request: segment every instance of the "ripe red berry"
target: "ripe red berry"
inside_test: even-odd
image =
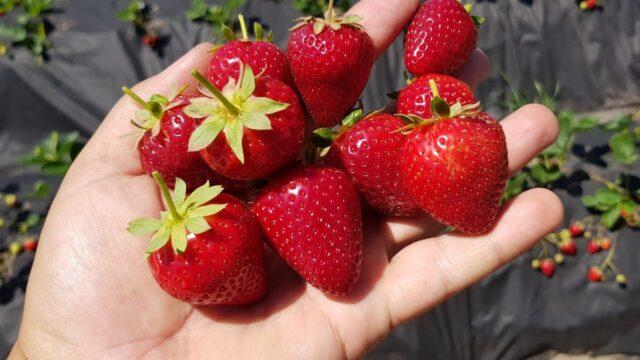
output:
[[[291,87],[295,86],[286,56],[279,48],[268,40],[264,39],[262,27],[258,22],[254,23],[254,27],[256,35],[256,40],[252,41],[249,39],[243,15],[238,15],[243,32],[243,39],[235,39],[234,35],[228,39],[228,43],[218,46],[213,49],[213,56],[210,62],[207,77],[221,91],[231,78],[237,81],[243,65],[250,66],[256,74],[277,79]],[[233,34],[231,30],[227,34]]]
[[[194,189],[203,184],[209,179],[233,187],[240,187],[239,183],[215,173],[202,159],[198,153],[188,152],[188,139],[197,126],[196,121],[184,113],[184,108],[189,104],[192,97],[179,95],[181,91],[176,89],[167,97],[157,94],[153,95],[149,101],[144,101],[136,94],[127,88],[123,88],[124,92],[140,105],[142,109],[137,111],[132,122],[141,132],[137,146],[142,168],[148,175],[157,170],[165,178],[169,186],[173,186],[176,177],[183,179],[187,184],[188,189]]]
[[[423,3],[413,18],[408,27],[405,40],[404,56],[407,69],[416,76],[431,73],[449,74],[457,70],[465,63],[476,46],[477,31],[474,19],[460,2],[456,0],[430,0]]]
[[[169,210],[163,212],[160,219],[141,218],[130,222],[128,230],[134,235],[142,235],[154,233],[147,251],[149,264],[153,275],[160,286],[169,294],[183,301],[197,305],[211,305],[216,304],[239,305],[255,302],[263,297],[266,291],[266,284],[265,262],[259,227],[249,209],[233,196],[221,193],[223,187],[205,184],[186,196],[186,185],[181,179],[176,179],[176,190],[171,194],[158,172],[154,172],[153,176],[158,181]]]
[[[359,121],[354,125],[344,125],[339,134],[333,141],[327,159],[329,163],[344,170],[350,177],[356,188],[372,208],[387,215],[400,216],[416,215],[421,211],[402,183],[400,173],[400,159],[405,137],[399,130],[405,125],[403,121],[396,117],[389,114],[379,113],[370,115]]]
[[[373,42],[359,24],[360,18],[356,16],[336,17],[333,10],[331,1],[325,19],[313,18],[303,18],[301,23],[293,29],[288,42],[287,54],[296,85],[309,112],[315,123],[321,126],[330,127],[337,124],[358,100],[368,80],[374,60]]]
[[[587,245],[587,252],[590,254],[594,254],[602,250],[599,244],[594,240],[590,240]]]
[[[603,280],[603,274],[602,270],[598,267],[591,267],[588,272],[588,280],[591,282],[599,282]]]
[[[493,225],[498,213],[500,200],[508,176],[506,139],[501,126],[487,114],[477,115],[473,107],[458,107],[459,113],[451,113],[451,108],[439,97],[432,101],[433,119],[409,119],[417,121],[415,128],[408,136],[403,147],[403,154],[400,159],[404,183],[408,191],[422,208],[437,220],[467,234],[475,234],[487,232]]]
[[[233,179],[248,180],[267,177],[295,160],[301,148],[304,137],[304,114],[295,91],[278,80],[267,77],[255,77],[251,67],[245,67],[239,83],[232,79],[221,92],[196,71],[192,73],[203,86],[202,92],[206,96],[191,100],[191,104],[184,109],[186,114],[198,119],[204,119],[189,139],[189,151],[199,151],[205,162],[218,173]]]
[[[570,225],[569,230],[571,237],[577,237],[581,236],[584,232],[584,227],[582,224],[578,223],[573,223],[575,224]]]
[[[271,247],[310,284],[328,293],[340,295],[348,293],[353,287],[358,277],[362,258],[362,223],[360,203],[356,190],[345,173],[335,168],[311,166],[303,166],[285,173],[268,184],[257,198],[253,206],[253,211]]]
[[[559,248],[562,253],[569,255],[574,255],[578,252],[577,251],[576,243],[572,240],[569,241],[561,243],[560,247]]]
[[[551,277],[554,274],[555,270],[555,262],[551,259],[545,259],[541,261],[540,268],[541,272],[547,277]]]
[[[422,118],[429,118],[432,116],[431,111],[431,103],[433,96],[430,85],[430,81],[433,80],[438,88],[439,96],[448,104],[453,104],[458,102],[462,105],[470,105],[477,102],[469,86],[460,80],[446,75],[434,74],[427,74],[417,78],[410,84],[399,92],[397,102],[397,112],[402,114],[411,115],[415,115]]]
[[[157,35],[151,35],[150,34],[142,36],[142,42],[144,45],[152,48],[156,46],[158,42],[159,38]]]
[[[37,247],[38,243],[37,242],[34,238],[29,238],[25,240],[22,245],[24,251],[35,251]]]

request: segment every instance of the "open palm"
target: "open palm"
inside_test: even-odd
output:
[[[418,316],[517,256],[558,224],[562,216],[561,204],[551,192],[539,189],[525,192],[505,206],[494,229],[484,236],[470,237],[453,233],[437,236],[442,227],[429,218],[393,219],[365,213],[365,246],[362,272],[355,289],[347,298],[330,297],[306,284],[275,255],[268,254],[269,291],[264,300],[251,306],[235,307],[195,307],[172,298],[160,289],[142,259],[146,243],[126,232],[127,223],[137,216],[158,216],[162,203],[153,181],[140,167],[132,139],[120,137],[130,131],[128,121],[135,108],[133,101],[120,99],[69,171],[49,213],[29,282],[22,325],[12,357],[45,358],[170,358],[329,358],[358,357],[386,336],[393,327]],[[501,122],[507,137],[510,171],[515,172],[555,139],[558,127],[552,113],[540,105],[528,105]],[[379,54],[393,41],[417,7],[418,0],[363,0],[351,11],[365,18],[363,22]],[[138,85],[135,91],[144,96],[167,91],[174,82],[194,84],[188,74],[192,69],[207,70],[209,44],[198,46],[162,73]],[[489,65],[484,55],[477,50],[458,75],[474,88],[488,75]]]

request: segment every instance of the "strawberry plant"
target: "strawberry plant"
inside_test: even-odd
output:
[[[77,132],[71,132],[62,135],[54,131],[44,140],[39,144],[34,147],[32,151],[21,159],[22,165],[33,165],[38,166],[43,174],[50,175],[63,176],[69,168],[72,162],[83,147],[84,143]]]
[[[223,5],[211,4],[203,0],[192,0],[190,7],[185,14],[190,21],[205,22],[211,25],[213,36],[218,38],[223,34],[222,30],[223,26],[232,27],[233,19],[237,10],[244,5],[245,0],[226,0]]]
[[[6,54],[11,48],[24,47],[31,51],[35,58],[37,63],[41,63],[47,59],[47,51],[52,45],[48,38],[48,36],[53,27],[47,18],[48,14],[53,10],[53,0],[4,0],[0,2],[0,15],[4,15],[8,12],[15,12],[15,24],[0,23],[0,55]]]
[[[43,180],[38,180],[33,183],[32,188],[19,191],[9,187],[0,193],[0,231],[5,231],[7,238],[13,240],[4,248],[0,248],[0,285],[11,277],[14,260],[20,253],[36,251],[37,245],[37,237],[49,207],[52,194],[50,184]],[[61,134],[53,131],[47,138],[33,148],[31,152],[22,157],[20,164],[24,166],[37,166],[43,175],[64,176],[75,158],[85,143],[76,132]],[[33,202],[39,203],[43,206],[38,206],[43,211],[34,211]]]
[[[131,0],[126,8],[117,13],[117,18],[122,21],[130,23],[134,26],[135,30],[139,37],[142,44],[156,50],[161,44],[160,37],[157,30],[157,27],[152,20],[152,8],[146,1],[136,0]]]
[[[553,187],[554,183],[563,177],[570,174],[570,170],[565,167],[569,157],[570,150],[574,143],[576,134],[597,128],[599,123],[597,118],[590,116],[578,117],[572,110],[564,110],[558,111],[555,99],[558,92],[557,86],[553,93],[548,92],[538,81],[534,82],[536,93],[535,97],[529,98],[509,85],[510,91],[505,102],[505,107],[511,112],[530,102],[539,103],[556,112],[559,128],[559,134],[555,143],[550,146],[533,159],[524,169],[509,180],[502,198],[503,202],[531,187],[536,186]]]

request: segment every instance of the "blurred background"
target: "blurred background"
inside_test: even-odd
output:
[[[537,359],[610,355],[627,358],[640,357],[640,206],[639,154],[640,134],[640,0],[476,0],[473,13],[487,18],[479,30],[478,47],[485,51],[493,63],[492,75],[476,92],[489,112],[499,118],[528,102],[542,102],[556,112],[561,126],[561,138],[508,183],[505,200],[529,187],[544,186],[554,190],[565,202],[565,223],[522,257],[418,319],[397,329],[368,356],[373,359]],[[220,25],[236,26],[236,15],[242,11],[250,22],[258,21],[274,33],[274,42],[284,48],[292,18],[322,13],[325,0],[196,0],[192,1],[22,0],[0,0],[0,261],[0,355],[8,353],[17,335],[26,284],[40,229],[48,207],[69,164],[121,94],[121,86],[130,86],[162,70],[200,41],[220,41]],[[405,86],[402,35],[377,62],[363,98],[366,111],[386,105],[388,94]],[[587,273],[592,266],[605,271],[605,281],[589,281]],[[551,272],[537,268],[546,260],[554,264]],[[583,232],[567,231],[571,224],[584,228]],[[336,2],[345,9],[356,0]]]

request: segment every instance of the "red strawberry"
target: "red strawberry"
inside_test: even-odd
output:
[[[546,277],[550,277],[554,274],[555,270],[555,264],[553,260],[549,259],[543,259],[540,265],[540,270]]]
[[[423,118],[429,118],[432,116],[430,108],[431,101],[433,97],[429,83],[432,79],[438,88],[440,97],[448,104],[453,104],[458,102],[464,105],[470,105],[477,102],[469,86],[460,80],[446,75],[434,74],[427,74],[417,78],[405,88],[399,92],[397,102],[397,112],[402,114],[413,115]]]
[[[250,66],[256,73],[262,76],[268,76],[281,81],[290,87],[294,87],[294,83],[286,56],[279,48],[268,40],[264,40],[264,31],[259,22],[254,22],[254,30],[256,37],[256,41],[250,41],[243,15],[238,15],[243,35],[242,39],[237,40],[232,30],[227,28],[223,30],[229,42],[223,45],[218,46],[213,49],[213,56],[209,65],[208,78],[220,91],[228,83],[230,78],[237,81],[243,64]],[[268,38],[272,37],[269,33]]]
[[[156,46],[158,42],[159,38],[157,35],[149,34],[142,36],[142,42],[144,45],[152,48]]]
[[[362,110],[357,110],[343,121],[343,125],[333,140],[327,156],[327,162],[332,165],[343,169],[350,177],[356,188],[372,208],[385,214],[397,216],[415,215],[419,213],[420,209],[411,196],[407,192],[401,182],[399,161],[405,138],[399,131],[405,125],[403,121],[391,115],[382,113],[372,113],[360,121]],[[330,133],[330,129],[322,128],[317,130],[314,134],[325,133]]]
[[[284,174],[265,187],[254,203],[253,210],[272,248],[276,251],[310,284],[328,293],[340,295],[348,293],[358,278],[362,256],[363,243],[361,210],[358,195],[346,174],[336,168],[311,166],[302,166]]]
[[[599,282],[603,280],[603,274],[602,270],[598,267],[591,267],[588,271],[588,278],[590,282]]]
[[[478,116],[475,109],[477,104],[466,106],[455,104],[450,108],[437,94],[437,87],[432,83],[436,96],[432,102],[432,111],[435,117],[430,119],[422,119],[408,116],[417,123],[407,126],[414,128],[405,142],[400,160],[404,184],[420,206],[438,221],[451,226],[464,233],[472,234],[485,233],[493,225],[499,209],[500,200],[508,174],[507,150],[504,132],[499,124],[489,116],[485,114]]]
[[[209,180],[236,188],[242,185],[237,181],[225,178],[215,172],[204,162],[199,154],[188,151],[188,139],[197,126],[196,121],[183,112],[192,97],[179,95],[182,91],[175,90],[167,97],[157,94],[153,95],[149,101],[144,101],[132,91],[126,87],[122,90],[143,108],[136,113],[132,124],[143,131],[137,145],[141,166],[148,175],[157,170],[166,180],[169,185],[173,186],[176,177],[180,177],[186,182],[189,189],[194,189]]]
[[[192,72],[202,86],[201,91],[205,96],[191,100],[191,104],[185,108],[185,113],[195,118],[204,118],[203,122],[193,133],[189,141],[189,151],[199,151],[203,159],[217,172],[230,178],[247,180],[266,177],[295,160],[301,148],[304,137],[304,115],[296,94],[293,90],[278,80],[267,77],[255,78],[251,67],[244,67],[238,84],[232,78],[221,93],[197,71]]]
[[[128,230],[134,235],[154,233],[147,251],[151,270],[158,284],[170,295],[192,304],[203,305],[221,304],[238,305],[252,303],[262,298],[266,291],[266,283],[265,262],[259,227],[249,209],[238,200],[230,195],[222,194],[222,187],[205,184],[186,196],[186,185],[181,179],[176,179],[176,187],[172,195],[159,173],[154,171],[153,176],[157,180],[169,209],[161,213],[161,219],[140,218],[130,222]]]
[[[293,29],[288,43],[287,54],[296,85],[311,116],[316,124],[328,127],[336,125],[358,100],[368,80],[374,60],[373,46],[370,38],[357,22],[361,20],[358,16],[336,17],[332,6],[333,0],[331,0],[324,19],[306,17]]]
[[[475,48],[477,35],[476,25],[484,20],[479,17],[473,17],[469,14],[470,6],[463,6],[458,0],[426,0],[414,16],[407,29],[404,52],[405,63],[408,71],[417,76],[429,73],[451,73],[461,68]]]
[[[561,243],[560,247],[559,248],[562,253],[569,255],[575,255],[577,251],[576,244],[573,240],[572,240],[565,242]]]
[[[588,243],[587,248],[588,253],[590,254],[594,254],[602,250],[600,246],[596,241],[592,240],[591,239]]]
[[[22,246],[24,251],[35,251],[37,247],[38,243],[37,242],[34,238],[28,238],[23,242]]]
[[[569,230],[571,237],[577,237],[581,236],[584,232],[584,226],[580,223],[579,222],[570,225]]]

